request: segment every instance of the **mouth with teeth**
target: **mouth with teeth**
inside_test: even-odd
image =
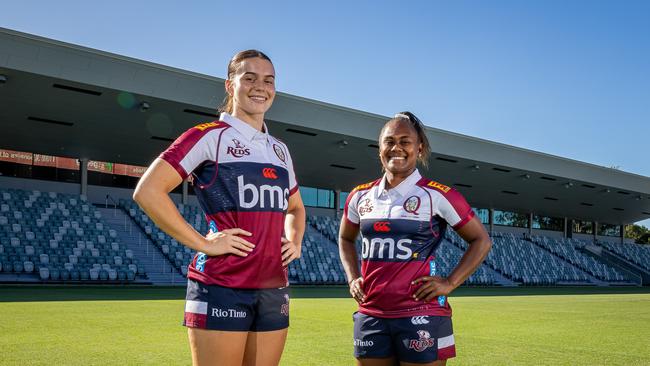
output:
[[[253,101],[257,103],[264,103],[266,102],[268,98],[264,96],[260,96],[257,95],[253,96],[249,96],[249,98]]]

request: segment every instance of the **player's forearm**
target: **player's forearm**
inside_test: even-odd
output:
[[[469,247],[462,257],[458,264],[452,272],[447,278],[451,285],[456,288],[462,284],[479,267],[491,249],[492,243],[488,236],[486,236],[469,243]]]
[[[150,191],[138,187],[133,197],[134,199],[157,226],[166,233],[171,236],[179,242],[196,251],[202,251],[207,243],[206,239],[201,235],[190,225],[186,222],[177,209],[170,197],[166,193]]]
[[[299,247],[301,247],[301,245],[305,230],[306,213],[304,207],[305,206],[299,206],[287,212],[285,219],[285,234],[287,239],[292,242]]]
[[[342,263],[343,268],[346,274],[348,283],[357,278],[361,277],[358,266],[358,259],[354,244],[352,241],[343,238],[339,238],[339,250],[340,256]]]

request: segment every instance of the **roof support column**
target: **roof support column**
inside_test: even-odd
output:
[[[565,223],[566,237],[568,238],[572,238],[573,234],[574,220],[565,218]]]
[[[80,195],[86,196],[87,198],[88,186],[88,158],[82,158],[78,159],[80,167],[79,166],[80,172]]]
[[[532,237],[533,223],[533,213],[531,212],[530,214],[529,212],[528,219],[529,237]]]
[[[340,214],[340,201],[341,191],[342,190],[339,189],[335,190],[334,201],[335,210],[337,219],[341,217]]]
[[[592,221],[593,227],[593,239],[594,243],[597,242],[598,230],[598,223],[599,222],[595,221],[593,223]]]
[[[620,225],[620,243],[622,244],[624,243],[625,233],[625,225]]]
[[[493,220],[494,215],[494,211],[491,207],[489,210],[489,234],[492,235],[494,230],[494,218]]]

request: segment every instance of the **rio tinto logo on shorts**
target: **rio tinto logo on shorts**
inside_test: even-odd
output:
[[[410,339],[403,340],[408,349],[412,349],[417,352],[421,352],[425,350],[430,347],[433,347],[435,342],[431,337],[429,332],[425,330],[418,330],[417,332],[419,339]]]
[[[240,141],[236,139],[232,139],[232,144],[233,142],[234,146],[228,146],[227,149],[227,154],[229,154],[237,158],[241,158],[241,157],[250,155],[250,149],[243,145]]]
[[[222,318],[245,318],[247,315],[246,311],[242,311],[234,309],[228,309],[212,308],[211,316],[213,317]]]

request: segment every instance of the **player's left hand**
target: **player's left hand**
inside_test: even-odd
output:
[[[282,240],[281,254],[282,252],[282,263],[285,267],[289,265],[289,263],[296,259],[300,258],[301,254],[301,247],[290,241],[286,238],[282,237],[281,242]]]
[[[441,295],[446,296],[450,294],[454,289],[454,288],[447,279],[439,276],[424,276],[415,280],[410,284],[415,285],[422,284],[416,290],[413,295],[413,298],[417,301],[424,300],[422,301],[428,302]]]

